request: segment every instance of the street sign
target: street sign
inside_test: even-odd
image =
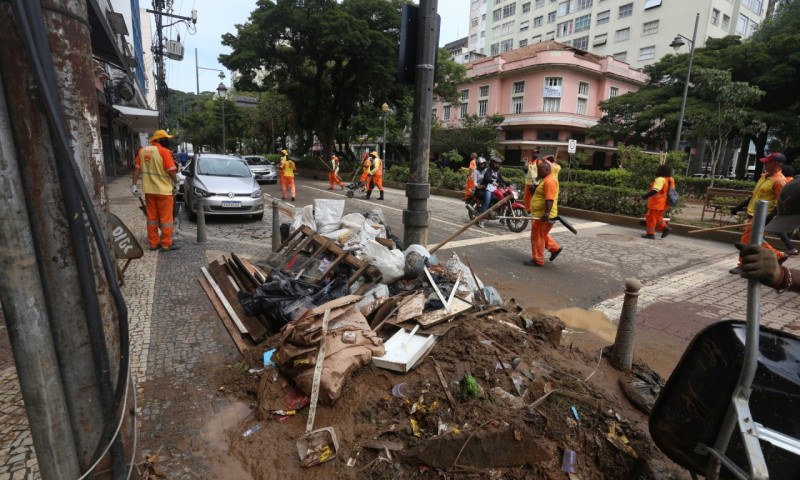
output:
[[[577,140],[572,139],[568,141],[568,154],[572,154],[576,153],[577,141]]]

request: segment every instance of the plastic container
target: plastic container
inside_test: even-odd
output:
[[[392,387],[392,395],[396,398],[405,398],[409,396],[410,392],[410,388],[407,383],[403,382],[397,384]]]
[[[563,456],[562,463],[562,470],[567,473],[577,473],[577,455],[575,451],[570,449],[566,449]]]
[[[247,437],[255,433],[260,430],[262,426],[260,423],[257,423],[253,425],[242,434],[243,437]]]

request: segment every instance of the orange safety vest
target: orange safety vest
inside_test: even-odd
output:
[[[673,177],[657,177],[650,185],[650,191],[652,191],[658,178],[664,178],[664,183],[660,190],[655,194],[648,198],[648,209],[653,210],[667,210],[667,203],[666,199],[669,188],[674,188],[675,183]]]
[[[135,161],[135,167],[141,169],[142,185],[142,191],[146,194],[173,195],[173,184],[172,179],[168,172],[176,172],[177,168],[175,164],[170,151],[160,145],[154,143],[146,147],[140,149]]]
[[[383,172],[383,166],[382,161],[379,157],[375,157],[372,161],[372,165],[370,169],[369,170],[370,174],[374,176],[382,176]]]

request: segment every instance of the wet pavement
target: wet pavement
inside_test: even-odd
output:
[[[602,317],[591,318],[584,310],[598,310],[614,321],[619,315],[625,278],[635,276],[642,282],[637,319],[637,354],[662,374],[669,374],[692,335],[709,324],[728,318],[744,319],[746,281],[727,273],[737,257],[730,245],[673,235],[664,240],[648,241],[639,238],[640,231],[585,219],[574,219],[580,235],[572,235],[559,226],[552,233],[564,247],[564,253],[541,269],[521,265],[530,254],[529,231],[514,234],[498,223],[470,229],[436,254],[443,260],[455,252],[469,259],[481,279],[528,308],[553,311],[571,307],[574,330],[564,338],[590,347],[606,344],[615,327]],[[248,413],[247,407],[231,401],[218,387],[213,377],[218,368],[234,368],[240,356],[198,283],[201,268],[214,259],[232,252],[252,259],[269,253],[271,243],[270,212],[263,221],[207,217],[208,243],[196,245],[196,228],[184,212],[175,237],[182,249],[164,253],[146,251],[144,257],[130,263],[122,290],[130,310],[132,370],[136,382],[137,406],[140,421],[138,461],[146,454],[159,453],[159,467],[171,478],[242,478],[244,473],[236,470],[237,462],[225,456],[224,432],[231,427],[238,428]],[[4,325],[0,330],[0,480],[39,479],[34,453]],[[764,289],[762,303],[763,324],[798,334],[800,326],[796,313],[800,307],[800,296]],[[428,205],[432,213],[429,246],[441,240],[468,220],[461,200],[433,196]],[[129,178],[117,178],[108,184],[111,208],[145,245],[145,219],[128,189]],[[380,207],[396,234],[402,237],[401,215],[406,201],[403,191],[387,189],[385,201],[354,199],[346,200],[346,213]],[[285,204],[286,210],[313,203],[314,198],[344,198],[342,191],[328,191],[327,182],[298,178],[298,202]],[[606,339],[600,340],[581,333],[582,329],[605,331]],[[279,196],[279,186],[264,185],[265,194]],[[792,257],[787,265],[797,267],[797,257]]]

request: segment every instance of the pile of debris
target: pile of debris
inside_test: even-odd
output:
[[[424,472],[461,476],[560,478],[682,478],[677,468],[657,451],[647,435],[646,418],[623,398],[616,384],[619,374],[600,358],[560,345],[564,324],[559,319],[526,313],[511,299],[504,302],[493,288],[484,286],[472,269],[455,254],[443,262],[417,244],[401,250],[377,210],[358,217],[342,215],[339,206],[317,202],[315,209],[298,216],[280,250],[251,263],[234,254],[203,269],[208,293],[243,353],[247,368],[224,371],[223,388],[236,394],[235,384],[250,385],[239,392],[255,401],[256,411],[233,437],[232,450],[256,478],[270,478],[276,470],[285,478],[305,478],[312,464],[322,478],[409,478]],[[328,427],[314,429],[316,420]]]

